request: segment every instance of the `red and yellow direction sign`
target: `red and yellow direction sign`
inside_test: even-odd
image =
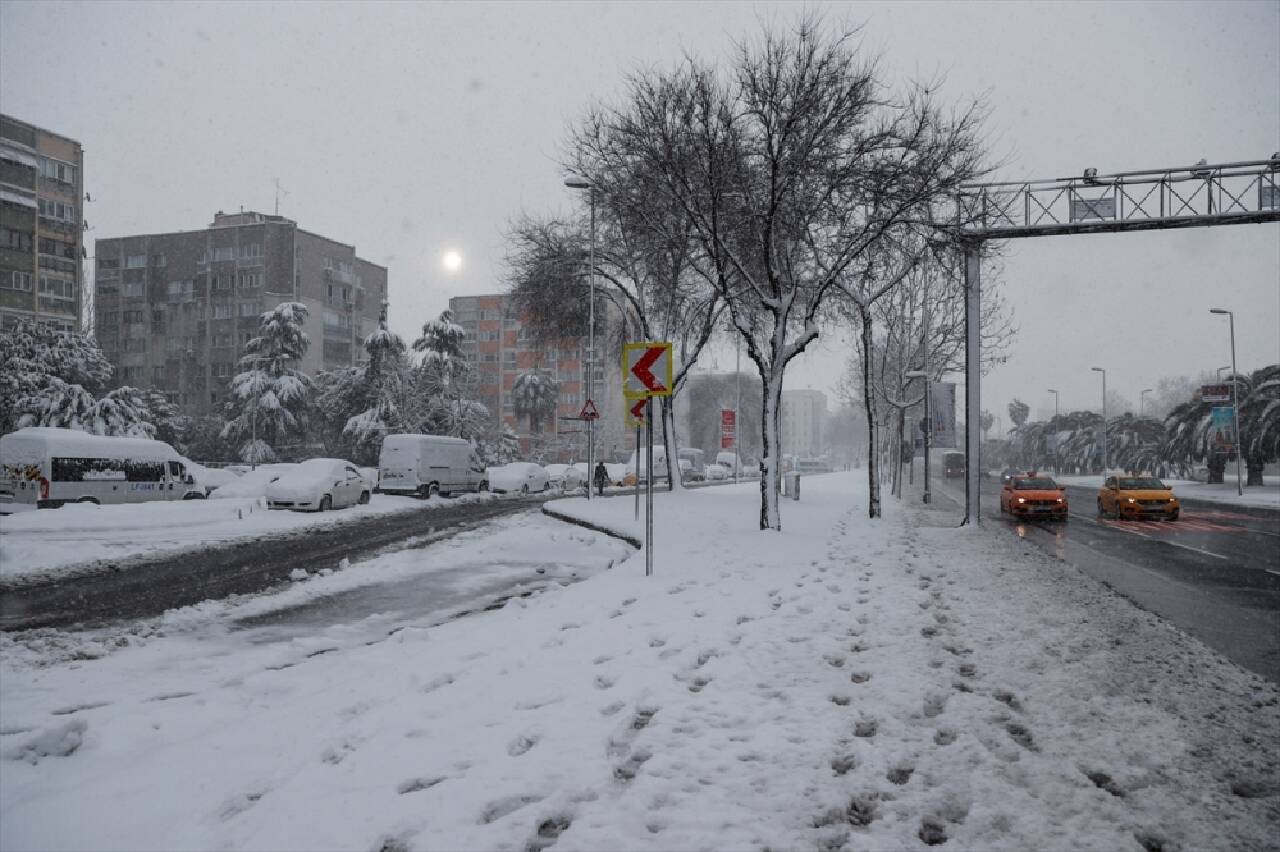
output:
[[[672,346],[671,342],[640,342],[623,344],[623,393],[627,399],[647,399],[651,397],[671,396],[673,380]]]
[[[648,399],[642,398],[640,399],[629,399],[625,401],[626,409],[626,425],[628,429],[638,429],[642,427],[646,424],[646,413],[645,408],[648,403]]]

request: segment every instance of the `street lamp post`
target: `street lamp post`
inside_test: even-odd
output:
[[[1054,395],[1055,403],[1055,421],[1059,416],[1059,391],[1055,389],[1047,389],[1048,392]],[[1057,451],[1057,443],[1055,437],[1054,466],[1055,475],[1060,473],[1060,460]]]
[[[910,371],[905,374],[907,378],[923,378],[925,383],[924,392],[924,426],[923,430],[924,456],[924,480],[922,502],[928,505],[931,501],[930,478],[930,456],[932,423],[930,407],[931,399],[931,390],[929,376],[927,370],[920,371]]]
[[[596,234],[596,210],[594,186],[592,181],[581,178],[569,178],[564,181],[565,187],[588,190],[590,219],[589,270],[589,319],[587,361],[587,372],[585,386],[585,395],[587,400],[593,400],[594,363],[595,359],[594,340],[594,302],[596,267],[595,260]],[[587,484],[587,500],[591,499],[591,481],[594,476],[594,456],[595,420],[591,419],[587,421],[587,435],[588,439],[587,458],[588,477]]]
[[[1242,450],[1238,416],[1238,378],[1234,332],[1234,315],[1232,311],[1218,308],[1214,308],[1209,311],[1215,314],[1225,314],[1229,317],[1230,338],[1232,357],[1231,369],[1232,373],[1232,392],[1235,451],[1237,459],[1237,488],[1238,496],[1242,496],[1243,492],[1242,457]]]
[[[1103,476],[1105,480],[1108,463],[1107,444],[1107,419],[1106,396],[1106,370],[1096,366],[1091,368],[1093,371],[1102,373],[1102,462]]]
[[[1145,396],[1149,393],[1153,392],[1153,389],[1147,388],[1149,389],[1142,389],[1140,392],[1140,409],[1139,416],[1142,417],[1144,412]]]
[[[1231,365],[1227,365],[1216,368],[1217,378],[1218,383],[1221,383],[1221,374],[1223,370],[1232,369]]]

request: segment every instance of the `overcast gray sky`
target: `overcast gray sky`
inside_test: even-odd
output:
[[[562,185],[556,157],[566,129],[592,100],[616,98],[628,69],[670,65],[684,49],[715,58],[764,19],[790,20],[801,6],[746,3],[66,3],[0,2],[0,110],[82,141],[92,238],[204,227],[216,210],[273,209],[275,177],[287,191],[279,209],[306,228],[355,245],[362,256],[389,267],[393,326],[410,337],[453,296],[500,290],[505,225],[517,211],[568,212],[576,200]],[[1008,178],[1064,176],[1092,166],[1103,172],[1267,158],[1280,147],[1280,2],[1120,3],[867,3],[822,5],[831,23],[864,23],[866,44],[883,53],[886,71],[896,79],[945,73],[949,97],[987,96],[994,152],[1008,159]],[[1009,245],[1003,285],[1021,330],[1011,358],[985,380],[984,406],[1000,413],[1015,394],[1039,410],[1052,407],[1046,387],[1061,389],[1063,409],[1096,405],[1101,392],[1092,364],[1108,367],[1110,385],[1134,399],[1163,376],[1199,373],[1230,362],[1225,321],[1206,313],[1211,305],[1237,310],[1238,359],[1243,370],[1280,361],[1280,225],[1256,225],[1202,230],[1028,240]],[[797,364],[787,386],[831,388],[841,370],[848,346],[839,328]],[[448,276],[439,262],[447,248],[464,253],[463,269]]]

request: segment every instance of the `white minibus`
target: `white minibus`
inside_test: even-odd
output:
[[[108,504],[204,498],[207,494],[186,469],[185,461],[169,444],[149,439],[93,435],[79,430],[51,427],[26,427],[0,437],[0,512],[24,508],[55,508],[71,502]]]

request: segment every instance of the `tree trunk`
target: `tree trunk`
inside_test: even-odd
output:
[[[878,456],[879,452],[871,373],[872,329],[872,319],[868,311],[860,309],[860,317],[862,321],[862,378],[864,402],[868,431],[868,510],[870,518],[881,518],[880,490],[878,464]]]
[[[1245,461],[1246,477],[1245,486],[1264,486],[1264,481],[1263,476],[1264,464],[1250,459]]]
[[[683,484],[680,473],[676,432],[674,425],[674,396],[661,398],[660,408],[663,424],[664,445],[669,478],[669,487],[671,491],[683,490]]]
[[[779,505],[780,477],[780,440],[779,431],[780,419],[781,381],[772,368],[764,381],[763,394],[762,417],[761,501],[760,529],[781,530]]]

